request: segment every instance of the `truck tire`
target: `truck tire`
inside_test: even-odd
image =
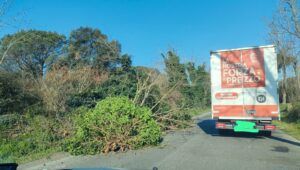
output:
[[[224,135],[228,135],[229,134],[229,130],[227,129],[218,129],[219,135],[222,135],[220,136]]]
[[[272,135],[272,131],[263,131],[263,133],[262,134],[267,137],[270,137]]]

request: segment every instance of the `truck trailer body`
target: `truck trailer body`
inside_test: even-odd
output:
[[[278,89],[277,57],[274,45],[269,45],[267,46],[259,46],[243,48],[223,50],[213,51],[211,53],[211,80],[212,118],[216,120],[216,129],[234,129],[234,131],[256,132],[261,131],[269,132],[266,134],[271,134],[271,130],[275,130],[276,126],[272,125],[272,120],[276,120],[280,119]]]

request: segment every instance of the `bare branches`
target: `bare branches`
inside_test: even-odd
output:
[[[38,91],[39,89],[39,94],[42,98],[44,104],[47,110],[53,112],[57,111],[59,112],[63,112],[67,110],[67,106],[66,104],[68,97],[72,94],[77,94],[83,92],[89,88],[93,85],[98,85],[102,83],[108,79],[108,74],[101,74],[96,70],[89,67],[85,67],[74,69],[69,69],[65,67],[61,68],[54,68],[48,72],[44,79],[39,79],[36,84]]]
[[[24,38],[27,34],[25,34],[19,37],[15,37],[17,38],[13,37],[13,38],[9,43],[6,49],[3,53],[0,60],[0,65],[2,64],[4,60],[7,56],[7,54],[12,47],[19,41]]]
[[[174,86],[170,88],[160,99],[161,100],[157,100],[159,101],[150,109],[152,110],[166,98],[172,91],[176,89],[181,82],[178,82],[174,85],[172,85]]]
[[[290,29],[286,29],[289,33],[294,35],[298,37],[299,39],[300,37],[300,26],[299,13],[299,9],[297,4],[297,0],[286,0],[286,3],[289,8],[290,14],[291,22],[290,22],[293,27],[291,28],[293,29],[292,32],[290,27]]]
[[[138,70],[137,73],[136,77],[137,81],[137,90],[135,96],[133,100],[133,102],[142,106],[144,105],[146,100],[149,96],[151,91],[153,88],[158,82],[161,75],[159,74],[154,70],[149,70],[151,71],[145,71],[146,75],[146,78],[145,78],[141,75],[140,74]],[[140,104],[139,102],[140,100]]]
[[[270,32],[270,38],[271,42],[275,44],[277,48],[278,52],[278,68],[281,72],[283,78],[282,85],[282,90],[283,102],[287,101],[286,100],[286,92],[287,84],[286,86],[287,72],[290,67],[294,70],[295,76],[297,80],[298,87],[300,90],[299,72],[299,68],[298,63],[300,52],[299,50],[300,46],[300,30],[299,1],[295,0],[281,0],[277,13],[274,14],[272,22],[269,24]]]
[[[300,31],[300,23],[299,8],[297,0],[281,0],[280,3],[277,13],[273,16],[273,19],[269,26],[270,28],[271,39],[276,45],[280,47],[284,45],[284,49],[288,46],[295,46],[299,45]]]

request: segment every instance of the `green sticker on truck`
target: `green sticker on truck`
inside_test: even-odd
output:
[[[258,133],[259,131],[259,130],[255,128],[255,124],[254,122],[244,121],[238,121],[234,122],[237,124],[234,127],[234,132],[245,132]]]

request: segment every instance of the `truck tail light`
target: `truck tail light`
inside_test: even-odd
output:
[[[265,125],[264,128],[266,130],[275,130],[276,128],[276,126],[274,125]]]
[[[224,123],[217,122],[216,124],[216,128],[219,129],[225,129],[226,128],[226,124]]]

